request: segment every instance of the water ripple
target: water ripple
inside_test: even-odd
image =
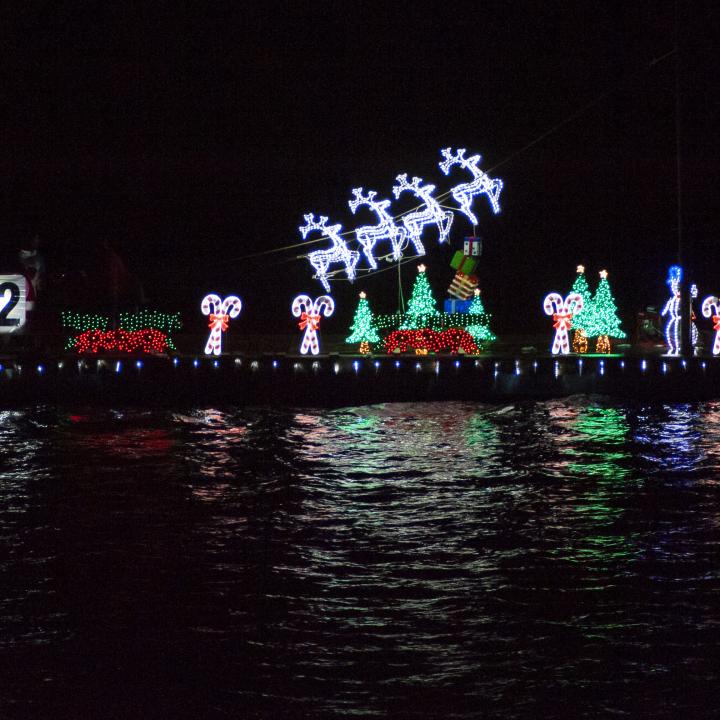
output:
[[[719,674],[714,658],[720,635],[720,512],[720,404],[629,405],[581,398],[497,406],[466,403],[394,404],[334,410],[200,408],[184,413],[39,407],[0,413],[0,654],[2,658],[1,717],[246,717],[479,718],[712,717]]]

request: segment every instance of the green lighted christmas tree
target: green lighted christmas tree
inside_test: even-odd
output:
[[[403,330],[408,329],[419,329],[427,327],[429,317],[438,314],[434,297],[425,273],[425,265],[418,265],[418,273],[412,293],[404,319],[399,329]]]
[[[585,330],[588,336],[597,337],[596,352],[603,353],[609,353],[611,349],[610,338],[622,339],[627,336],[620,326],[620,320],[617,314],[617,307],[611,292],[607,277],[607,271],[603,270],[600,274],[601,279],[593,300],[593,311],[591,319]]]
[[[473,338],[479,346],[483,341],[488,342],[493,341],[497,338],[491,331],[487,322],[483,324],[472,324],[465,327],[465,329]],[[487,316],[480,294],[480,290],[476,288],[474,297],[468,310],[468,314],[474,314]]]
[[[370,343],[380,342],[380,337],[375,326],[375,321],[368,303],[365,292],[360,292],[360,298],[351,329],[351,335],[346,339],[345,343],[360,343],[359,352],[367,355],[370,351]]]
[[[583,307],[581,311],[573,315],[571,327],[574,331],[572,343],[573,351],[577,353],[583,353],[587,352],[588,343],[587,338],[587,326],[591,322],[593,314],[593,302],[591,292],[585,277],[583,265],[577,265],[577,276],[570,292],[579,293],[583,299]]]

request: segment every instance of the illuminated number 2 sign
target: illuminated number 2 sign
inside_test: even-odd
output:
[[[12,333],[24,325],[26,320],[26,278],[21,275],[0,275],[0,333]]]

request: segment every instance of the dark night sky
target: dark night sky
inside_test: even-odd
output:
[[[361,184],[388,196],[396,174],[405,171],[435,182],[440,193],[466,177],[462,170],[445,179],[437,166],[440,147],[461,146],[483,155],[482,167],[505,180],[501,215],[493,217],[482,198],[475,202],[486,247],[479,273],[487,306],[500,333],[547,329],[540,302],[547,290],[569,291],[578,261],[592,273],[606,266],[627,328],[635,311],[664,300],[664,275],[677,250],[673,56],[648,68],[648,63],[673,49],[674,3],[473,3],[474,10],[450,3],[256,3],[200,3],[179,12],[174,5],[107,3],[60,9],[52,3],[17,4],[0,10],[6,79],[2,86],[1,214],[6,250],[35,229],[42,233],[51,270],[80,263],[88,246],[106,236],[143,280],[152,306],[183,310],[189,325],[204,322],[196,307],[204,291],[237,292],[246,304],[240,320],[247,330],[291,331],[290,301],[297,292],[321,293],[307,263],[290,250],[255,259],[242,256],[298,242],[303,212],[321,212],[348,229],[373,219],[368,213],[356,222],[346,205],[352,188]],[[712,258],[719,221],[717,42],[720,12],[710,4],[680,4],[684,230],[693,272],[703,291],[719,293],[720,283]],[[350,284],[341,281],[332,289],[340,311],[327,331],[342,332],[351,318],[359,289],[367,289],[375,311],[394,310],[397,291],[392,271]],[[425,237],[428,271],[438,298],[450,281],[449,248],[439,246],[429,230]],[[605,98],[528,150],[516,152],[608,90]],[[456,246],[470,228],[458,214],[452,238]],[[415,275],[414,263],[404,268],[406,294]]]

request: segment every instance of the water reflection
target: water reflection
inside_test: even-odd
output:
[[[554,717],[561,711],[576,718],[642,714],[645,700],[655,716],[689,716],[718,683],[717,667],[711,662],[717,642],[717,480],[720,439],[720,404],[637,407],[572,397],[563,401],[519,403],[501,407],[462,403],[400,404],[326,411],[204,407],[185,413],[35,408],[0,415],[0,536],[0,647],[6,656],[0,702],[27,717],[444,717]],[[682,693],[692,683],[693,699]]]
[[[651,406],[638,410],[634,418],[635,433],[633,438],[638,446],[640,456],[647,464],[649,472],[675,472],[690,471],[705,459],[705,447],[701,440],[702,419],[703,413],[698,411],[698,406],[689,404]]]

